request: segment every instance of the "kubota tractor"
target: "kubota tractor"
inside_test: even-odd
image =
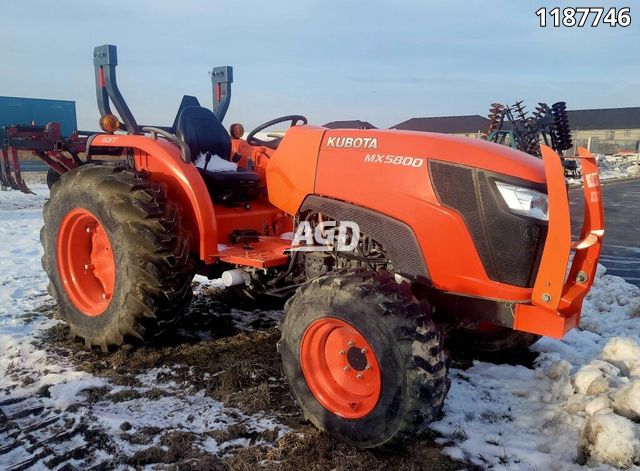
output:
[[[133,338],[145,339],[175,323],[189,303],[194,273],[222,278],[229,289],[241,289],[252,296],[288,298],[279,349],[290,388],[310,420],[321,429],[360,448],[389,445],[419,436],[439,413],[449,387],[443,332],[455,343],[482,350],[496,350],[531,344],[540,334],[560,338],[579,323],[582,302],[593,281],[604,233],[601,191],[594,157],[581,148],[586,213],[579,241],[572,243],[568,198],[560,157],[549,147],[541,146],[542,159],[494,143],[439,134],[385,130],[334,130],[308,125],[305,118],[297,115],[276,119],[254,130],[243,140],[241,125],[231,126],[231,136],[220,123],[230,99],[231,68],[213,69],[214,111],[204,108],[193,97],[185,97],[172,128],[139,126],[115,84],[116,47],[103,45],[93,51],[102,133],[60,141],[36,129],[8,139],[8,147],[33,148],[60,176],[44,209],[43,266],[51,281],[50,290],[73,333],[91,347],[114,348]],[[292,123],[285,136],[263,141],[257,133],[282,121]],[[205,163],[218,160],[237,163],[237,170],[222,171]],[[98,162],[93,156],[120,155],[119,162]],[[292,245],[291,232],[308,236],[304,243]],[[111,102],[120,118],[111,113]]]

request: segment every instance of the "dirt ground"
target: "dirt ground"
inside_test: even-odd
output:
[[[271,469],[348,470],[407,469],[454,470],[473,467],[453,460],[441,454],[441,447],[434,443],[435,436],[424,437],[420,442],[407,448],[393,451],[361,451],[333,440],[319,431],[304,418],[290,394],[282,374],[276,344],[280,336],[273,310],[263,317],[258,310],[248,323],[253,330],[243,331],[237,321],[237,312],[251,312],[252,305],[238,306],[238,302],[220,290],[206,288],[197,293],[187,315],[172,333],[140,345],[129,346],[110,353],[86,350],[81,342],[68,336],[68,327],[61,323],[49,329],[40,341],[49,352],[69,360],[79,369],[109,380],[119,391],[113,392],[108,386],[84,391],[88,401],[125,401],[147,397],[155,400],[170,393],[162,388],[162,383],[173,382],[181,384],[192,393],[200,391],[229,407],[234,407],[248,415],[263,411],[266,416],[289,428],[291,432],[280,434],[272,430],[261,433],[250,431],[241,425],[230,427],[222,432],[212,431],[210,436],[218,442],[229,442],[239,438],[249,439],[250,446],[226,448],[223,457],[207,453],[194,444],[194,437],[187,432],[150,427],[129,431],[126,421],[121,427],[127,440],[136,445],[150,445],[131,456],[115,453],[109,467],[123,464],[135,467],[151,465],[152,469],[215,469],[236,470]],[[140,375],[159,369],[156,379],[158,385],[141,394],[137,388]],[[103,451],[109,449],[109,436],[95,437],[104,441]],[[47,306],[48,311],[55,312],[55,306]]]

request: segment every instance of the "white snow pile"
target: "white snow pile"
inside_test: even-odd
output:
[[[579,469],[584,465],[602,470],[633,468],[640,464],[640,288],[625,282],[622,278],[606,274],[604,267],[599,266],[594,286],[585,300],[580,328],[569,332],[563,340],[543,338],[530,348],[540,353],[534,368],[476,362],[469,370],[451,370],[452,386],[445,404],[445,418],[431,427],[444,436],[439,441],[447,446],[444,451],[455,458],[468,460],[480,466],[507,470],[556,470]]]
[[[197,157],[195,163],[195,167],[211,172],[231,172],[236,171],[238,167],[237,163],[226,160],[219,156],[214,154],[215,155],[200,153]],[[207,163],[207,158],[210,160]]]
[[[618,156],[598,155],[597,157],[599,170],[603,179],[616,178],[640,175],[640,158],[637,156]]]
[[[625,178],[640,176],[640,156],[614,156],[598,154],[596,156],[600,177],[601,180],[605,180]],[[568,178],[569,183],[579,183],[583,180],[579,179]],[[580,168],[579,158],[578,160],[578,164]]]

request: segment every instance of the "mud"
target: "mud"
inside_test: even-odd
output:
[[[78,339],[70,338],[68,328],[61,323],[48,330],[37,342],[49,352],[71,362],[75,368],[109,380],[109,386],[85,389],[83,394],[88,404],[109,402],[114,403],[143,399],[156,400],[175,394],[166,384],[179,384],[186,393],[203,392],[208,396],[248,415],[260,413],[290,429],[285,433],[277,430],[255,431],[238,422],[222,430],[212,430],[206,435],[220,444],[226,444],[222,453],[209,453],[196,443],[194,433],[150,427],[136,428],[124,421],[120,438],[138,447],[138,451],[129,455],[115,448],[110,439],[84,424],[84,441],[91,432],[101,451],[111,454],[110,460],[93,469],[149,466],[153,469],[209,469],[252,470],[257,468],[272,469],[350,470],[417,469],[450,470],[470,468],[468,464],[455,461],[443,455],[432,435],[407,448],[391,451],[361,451],[337,442],[319,431],[304,418],[291,395],[282,373],[276,343],[281,335],[277,325],[282,312],[253,310],[252,303],[239,304],[237,298],[215,289],[203,289],[198,291],[189,311],[173,332],[142,344],[130,345],[113,352],[88,351]],[[50,469],[57,469],[71,457],[55,458]],[[42,309],[50,315],[55,314],[55,306],[49,305]],[[141,376],[147,379],[141,384]],[[0,413],[0,428],[3,419]]]

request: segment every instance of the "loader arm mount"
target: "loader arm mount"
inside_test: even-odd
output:
[[[593,283],[604,236],[604,216],[602,194],[595,157],[586,148],[579,148],[578,155],[582,162],[583,174],[583,189],[585,201],[585,212],[579,241],[571,244],[571,227],[568,200],[562,163],[555,152],[549,147],[541,146],[542,156],[546,170],[549,199],[549,231],[532,294],[531,304],[517,304],[515,314],[514,329],[562,339],[565,333],[579,324],[582,304],[585,297]],[[567,277],[565,277],[571,251],[575,254]]]

